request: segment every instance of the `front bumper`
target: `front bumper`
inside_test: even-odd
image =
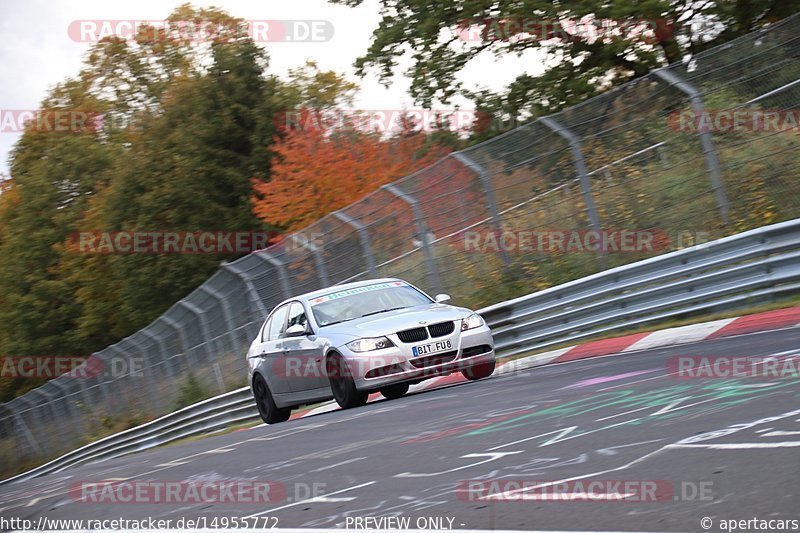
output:
[[[495,360],[494,344],[490,329],[484,325],[483,326],[462,332],[457,329],[453,334],[442,338],[430,339],[417,343],[403,343],[394,335],[389,336],[395,347],[364,353],[355,353],[343,346],[338,349],[348,363],[352,375],[358,390],[376,390],[389,385],[404,382],[416,382],[438,376],[446,375]],[[450,350],[417,357],[412,354],[412,346],[450,340],[453,346]]]

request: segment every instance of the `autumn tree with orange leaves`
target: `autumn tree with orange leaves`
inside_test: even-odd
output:
[[[332,130],[311,117],[303,116],[297,123],[300,127],[290,128],[273,148],[275,156],[270,181],[253,180],[253,212],[266,223],[292,231],[305,227],[327,214],[351,204],[381,186],[398,179],[432,163],[450,151],[444,144],[431,143],[428,135],[415,129],[413,124],[406,124],[402,131],[393,137],[383,138],[377,133],[346,125]]]

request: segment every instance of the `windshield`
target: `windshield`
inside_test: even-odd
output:
[[[319,326],[324,326],[403,308],[429,304],[433,301],[415,288],[401,282],[389,282],[348,289],[336,292],[310,300],[312,311]]]

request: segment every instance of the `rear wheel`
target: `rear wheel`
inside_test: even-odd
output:
[[[495,371],[495,361],[489,361],[491,362],[482,363],[463,370],[462,373],[467,380],[479,380],[490,376]]]
[[[286,421],[290,418],[291,412],[291,408],[278,408],[274,401],[264,378],[258,373],[253,380],[253,392],[259,413],[263,421],[267,424],[273,424]]]
[[[368,393],[360,391],[356,388],[354,380],[348,366],[343,358],[337,354],[328,358],[327,363],[327,369],[331,388],[334,398],[339,405],[344,409],[361,406],[367,403]]]
[[[381,389],[380,390],[381,395],[388,399],[396,399],[401,397],[407,393],[409,389],[409,383],[398,383],[396,384],[390,385]]]

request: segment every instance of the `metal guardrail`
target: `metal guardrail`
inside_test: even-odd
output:
[[[771,297],[800,289],[800,218],[749,231],[691,248],[670,253],[612,269],[525,296],[493,305],[478,311],[493,329],[498,357],[506,358],[554,345],[692,312],[729,309],[753,299]],[[190,406],[153,421],[94,442],[27,472],[0,482],[19,481],[59,471],[75,465],[114,458],[188,437],[259,419],[249,388],[245,387]]]
[[[616,329],[639,325],[692,312],[731,308],[749,299],[762,298],[800,289],[800,218],[749,231],[697,246],[611,269],[529,295],[491,306],[480,311],[492,327],[497,349],[504,356],[511,356],[604,333]]]

